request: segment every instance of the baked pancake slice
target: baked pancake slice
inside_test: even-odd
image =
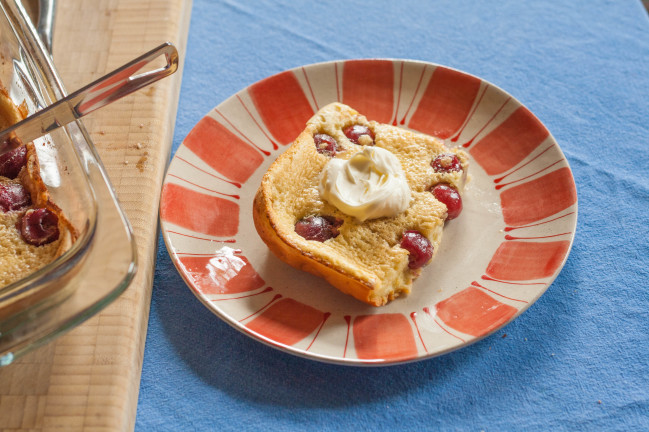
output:
[[[253,204],[254,225],[262,239],[279,258],[292,266],[322,277],[341,291],[371,305],[380,306],[400,295],[409,293],[422,267],[430,261],[438,249],[445,221],[458,216],[462,207],[460,193],[463,188],[468,166],[468,156],[461,150],[449,150],[436,138],[389,125],[370,121],[353,109],[339,102],[324,107],[308,121],[305,129],[296,140],[271,166],[263,178]]]

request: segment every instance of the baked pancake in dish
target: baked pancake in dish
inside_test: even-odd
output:
[[[77,232],[60,209],[50,198],[48,190],[41,177],[38,157],[33,143],[23,143],[14,136],[0,144],[0,288],[22,279],[48,264],[68,250],[77,236]],[[0,131],[27,117],[25,106],[16,106],[9,96],[5,88],[0,85]]]
[[[322,277],[338,289],[370,305],[380,306],[401,295],[411,292],[413,281],[438,250],[445,221],[458,217],[462,208],[461,196],[468,167],[468,155],[460,150],[447,148],[439,139],[423,134],[369,120],[350,107],[339,103],[332,103],[322,108],[308,121],[305,129],[294,142],[271,166],[263,178],[253,203],[253,215],[255,226],[260,236],[274,254],[292,266]]]

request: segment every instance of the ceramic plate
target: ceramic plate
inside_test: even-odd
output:
[[[431,357],[468,345],[509,323],[539,298],[557,276],[567,258],[573,240],[577,216],[577,195],[570,167],[555,140],[538,119],[512,96],[484,80],[446,67],[420,62],[397,60],[347,60],[299,67],[264,79],[233,95],[202,118],[187,136],[172,160],[164,183],[161,200],[161,220],[165,242],[178,271],[204,305],[235,328],[260,341],[296,355],[340,364],[377,365],[401,363]],[[412,294],[375,309],[343,294],[320,279],[286,265],[271,254],[254,229],[251,203],[265,171],[303,129],[307,120],[321,107],[336,100],[348,104],[371,119],[438,136],[450,146],[462,146],[471,155],[470,180],[463,195],[464,210],[460,217],[447,223],[439,253],[414,283]]]

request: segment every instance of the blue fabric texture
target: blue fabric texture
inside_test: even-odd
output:
[[[434,359],[386,368],[356,368],[324,364],[298,358],[263,345],[225,325],[195,298],[176,271],[161,240],[159,248],[135,429],[150,431],[233,430],[486,430],[598,430],[649,431],[649,162],[649,19],[640,1],[599,0],[563,1],[353,1],[194,1],[173,150],[202,116],[235,92],[267,76],[300,65],[336,59],[380,57],[417,59],[442,64],[480,76],[510,92],[540,118],[558,141],[573,170],[579,197],[578,229],[570,258],[556,281],[529,310],[496,334],[464,349]]]

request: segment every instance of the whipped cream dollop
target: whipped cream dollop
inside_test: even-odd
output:
[[[379,147],[366,147],[347,160],[336,158],[332,158],[325,167],[321,175],[319,187],[320,196],[346,214],[353,216],[362,221],[383,217],[395,216],[407,209],[411,199],[411,194],[405,174],[397,157],[389,151]]]

